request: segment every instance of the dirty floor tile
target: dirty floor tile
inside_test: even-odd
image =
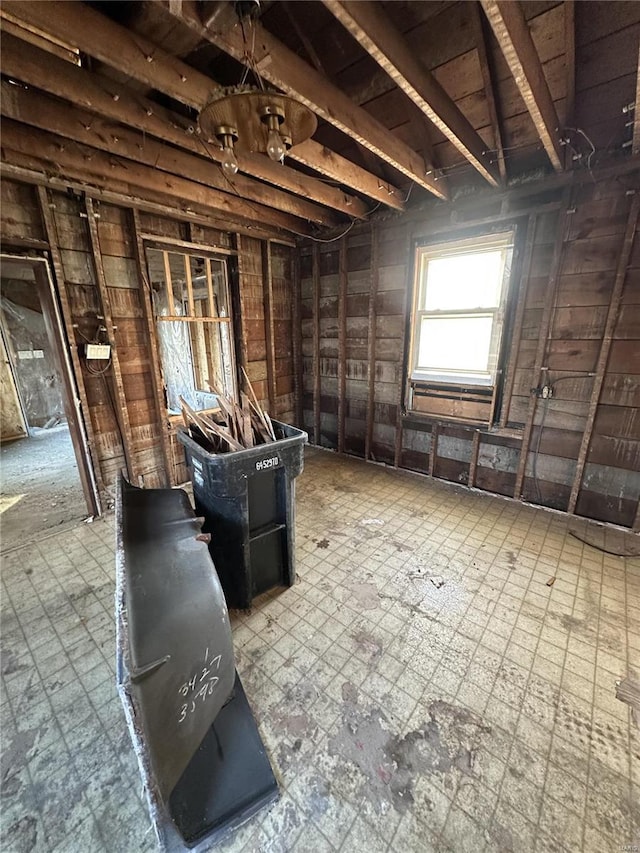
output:
[[[586,529],[588,523],[310,448],[297,489],[297,583],[259,598],[250,614],[232,613],[236,661],[281,786],[282,798],[218,847],[226,853],[330,853],[406,853],[410,851],[595,851],[631,849],[640,843],[640,736],[630,708],[615,697],[616,681],[640,673],[640,646],[636,617],[640,602],[640,560],[609,556],[569,535],[569,530]],[[2,563],[2,776],[0,845],[10,853],[93,851],[152,851],[154,840],[135,761],[114,686],[114,536],[112,516],[3,553]]]

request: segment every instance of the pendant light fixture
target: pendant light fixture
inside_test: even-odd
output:
[[[199,117],[199,132],[211,144],[216,144],[223,150],[222,167],[225,175],[231,179],[238,171],[237,154],[263,153],[275,162],[283,162],[287,152],[290,148],[310,138],[316,130],[317,120],[313,112],[300,102],[289,96],[272,90],[242,85],[217,90],[210,101],[202,110]]]

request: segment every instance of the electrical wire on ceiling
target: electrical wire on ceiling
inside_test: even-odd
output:
[[[595,178],[592,171],[592,159],[596,153],[596,148],[592,141],[582,128],[566,127],[563,130],[579,135],[584,138],[590,147],[590,152],[586,155],[577,149],[572,143],[569,137],[564,137],[564,144],[567,144],[573,152],[573,159],[581,161],[586,156],[586,167],[594,183],[595,183]]]
[[[337,241],[341,239],[349,233],[355,224],[356,220],[352,220],[344,231],[340,234],[334,237],[330,238],[321,238],[315,237],[311,235],[306,235],[299,232],[292,232],[304,238],[312,240],[313,242],[324,243],[331,243]]]
[[[358,220],[352,219],[344,231],[335,237],[327,238],[321,238],[299,232],[293,230],[290,232],[302,237],[320,243],[330,243],[339,240],[347,234],[354,226]],[[225,179],[234,193],[253,209],[257,217],[261,217],[261,212],[253,205],[251,201],[243,197],[238,191],[232,182],[223,174]],[[383,202],[379,202],[359,221],[365,221],[374,213],[378,210]],[[206,153],[213,161],[217,163],[210,150],[202,138],[198,137]],[[410,196],[413,188],[413,182],[404,201],[406,202]]]
[[[240,85],[245,85],[250,70],[253,74],[259,87],[264,91],[265,87],[263,80],[257,69],[257,65],[255,59],[255,51],[256,29],[253,19],[249,16],[239,16],[245,51],[244,56],[246,63],[240,83]],[[248,48],[248,43],[244,23],[245,19],[248,19],[252,35],[252,41],[250,51]]]

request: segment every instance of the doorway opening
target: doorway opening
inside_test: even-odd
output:
[[[2,254],[0,272],[0,546],[4,552],[70,523],[99,512],[97,493],[60,315],[46,259]]]

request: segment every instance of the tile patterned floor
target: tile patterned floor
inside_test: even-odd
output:
[[[250,614],[233,615],[237,663],[282,787],[282,798],[220,847],[223,851],[393,853],[416,851],[620,851],[640,846],[640,732],[627,706],[615,698],[615,679],[640,675],[640,560],[605,555],[567,534],[575,520],[311,449],[298,485],[297,532],[299,580],[293,588],[264,596]],[[113,519],[80,526],[5,554],[2,571],[2,851],[150,851],[155,849],[135,761],[114,686],[113,571]],[[436,575],[446,582],[438,589],[430,579]]]

